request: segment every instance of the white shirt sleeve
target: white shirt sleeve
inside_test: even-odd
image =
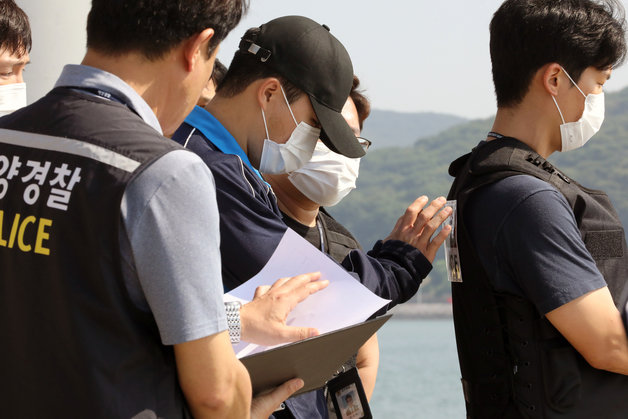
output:
[[[158,326],[163,344],[171,345],[212,335],[227,329],[226,318],[222,297],[223,293],[220,256],[219,217],[212,174],[199,157],[189,151],[177,150],[165,155],[149,166],[128,185],[121,203],[121,247],[125,280],[131,297],[138,306],[150,309]]]

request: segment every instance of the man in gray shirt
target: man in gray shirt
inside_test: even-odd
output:
[[[220,273],[218,219],[212,174],[199,158],[166,140],[197,100],[201,85],[209,78],[219,43],[238,22],[244,7],[239,1],[225,5],[215,0],[172,2],[155,0],[138,5],[130,1],[93,0],[88,22],[88,50],[81,66],[66,66],[53,91],[36,103],[0,120],[0,169],[0,228],[0,269],[0,334],[11,337],[0,351],[2,375],[13,384],[0,397],[6,416],[157,417],[184,417],[188,408],[195,417],[267,417],[274,407],[302,385],[302,380],[291,380],[266,397],[252,399],[249,375],[233,353],[226,328]],[[314,274],[292,278],[285,287],[275,287],[271,292],[302,289],[273,310],[289,310],[295,301],[325,286]],[[281,312],[270,328],[286,336]],[[15,227],[14,239],[3,240],[10,219]],[[258,307],[270,299],[258,298],[250,305]],[[34,392],[38,403],[28,402]]]

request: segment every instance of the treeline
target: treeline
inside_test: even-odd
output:
[[[330,209],[331,213],[354,233],[365,248],[370,248],[374,242],[387,236],[397,219],[414,199],[424,194],[431,198],[447,194],[452,180],[447,171],[450,162],[468,151],[484,138],[491,127],[492,119],[473,121],[454,126],[433,137],[423,139],[408,147],[374,150],[362,160],[357,188],[337,206]],[[606,95],[606,118],[601,131],[589,141],[585,147],[565,154],[557,153],[550,159],[566,174],[587,187],[606,190],[617,209],[624,225],[628,225],[628,195],[624,191],[624,186],[628,184],[628,88],[619,92]],[[424,301],[444,301],[451,295],[445,272],[443,254],[437,256],[430,279],[421,287]]]

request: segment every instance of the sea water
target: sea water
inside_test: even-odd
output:
[[[380,351],[380,362],[376,386],[370,404],[374,418],[399,419],[456,419],[465,417],[464,401],[460,381],[460,372],[457,357],[453,324],[453,320],[402,319],[398,320],[393,317],[378,332]]]

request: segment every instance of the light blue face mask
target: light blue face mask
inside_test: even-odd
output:
[[[589,139],[599,131],[604,120],[605,106],[604,92],[597,94],[593,94],[585,95],[579,87],[561,65],[561,68],[573,84],[585,98],[585,105],[583,113],[581,117],[578,121],[566,123],[560,109],[554,96],[552,98],[557,108],[563,123],[560,127],[562,147],[561,152],[573,150],[583,146]]]
[[[270,138],[264,111],[262,108],[262,115],[266,132],[266,138],[264,141],[260,163],[259,171],[262,173],[273,174],[283,174],[292,172],[297,170],[304,166],[312,157],[316,144],[320,135],[320,129],[311,126],[304,122],[298,123],[293,113],[282,86],[281,89],[282,93],[296,127],[289,139],[285,143],[281,144],[274,142]]]

